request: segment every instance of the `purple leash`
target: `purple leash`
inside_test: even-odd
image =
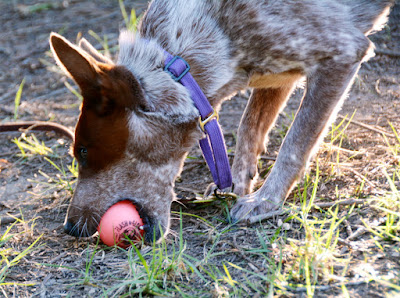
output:
[[[180,83],[187,88],[196,107],[199,111],[200,115],[199,120],[201,128],[207,137],[200,140],[199,143],[206,161],[211,172],[214,181],[220,190],[232,186],[232,177],[228,158],[223,136],[218,120],[218,114],[211,106],[208,100],[190,73],[190,67],[185,60],[178,56],[173,56],[169,53],[164,51],[166,57],[164,70],[171,75],[174,80]]]

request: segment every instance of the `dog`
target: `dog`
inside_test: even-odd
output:
[[[50,37],[51,49],[57,62],[79,85],[83,98],[80,116],[76,126],[73,153],[79,163],[79,177],[64,225],[66,232],[74,236],[85,237],[94,234],[101,217],[109,207],[121,200],[131,200],[137,207],[144,222],[145,242],[159,241],[169,231],[171,202],[175,200],[174,181],[181,171],[187,153],[198,140],[205,137],[198,124],[199,112],[195,107],[187,89],[163,70],[165,59],[164,50],[181,57],[190,65],[190,72],[215,110],[219,110],[222,102],[239,91],[248,88],[253,90],[240,123],[234,161],[232,167],[233,191],[240,197],[230,212],[233,220],[248,220],[275,209],[279,208],[305,170],[307,163],[336,115],[361,64],[373,55],[373,43],[366,37],[384,26],[394,0],[308,0],[304,1],[276,0],[153,0],[141,20],[136,33],[122,31],[119,40],[120,52],[116,63],[98,52],[83,38],[77,47],[58,34],[52,33]],[[261,188],[252,193],[253,183],[257,177],[257,158],[265,148],[268,134],[298,82],[305,78],[306,91],[291,127],[283,142],[275,164]]]

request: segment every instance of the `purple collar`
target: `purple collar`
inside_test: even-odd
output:
[[[164,70],[171,75],[172,78],[186,87],[189,92],[194,103],[200,114],[199,118],[200,126],[206,136],[206,137],[200,140],[199,143],[206,161],[211,172],[214,181],[220,190],[227,188],[232,186],[232,179],[229,162],[222,132],[218,120],[218,114],[212,107],[204,94],[190,73],[190,67],[185,60],[178,56],[173,56],[169,53],[164,51],[166,57]]]

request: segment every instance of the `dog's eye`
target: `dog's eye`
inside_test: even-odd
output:
[[[80,147],[78,150],[79,156],[82,160],[86,160],[87,156],[88,153],[86,148],[84,147]]]
[[[139,111],[143,112],[144,113],[150,112],[150,111],[146,105],[140,105],[139,107]]]

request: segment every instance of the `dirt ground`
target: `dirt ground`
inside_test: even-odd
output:
[[[79,114],[80,99],[66,88],[65,82],[75,85],[57,69],[50,54],[48,40],[50,32],[58,32],[74,42],[81,34],[100,49],[102,45],[89,33],[89,29],[101,37],[106,36],[113,58],[119,31],[124,25],[118,1],[55,0],[41,1],[1,0],[0,6],[0,122],[13,121],[15,95],[21,82],[25,80],[18,115],[18,120],[52,120],[73,129]],[[103,288],[92,284],[75,282],[82,279],[81,272],[85,270],[88,252],[93,248],[96,238],[77,240],[63,233],[62,226],[72,192],[54,185],[61,173],[41,156],[21,158],[19,148],[11,141],[22,134],[18,133],[0,133],[0,218],[12,214],[22,214],[25,222],[14,227],[20,233],[4,246],[9,249],[21,252],[42,234],[36,249],[10,270],[5,282],[26,284],[36,283],[32,286],[5,285],[0,295],[14,297],[77,297],[102,295]],[[351,92],[340,113],[343,116],[355,114],[344,135],[340,152],[340,165],[332,167],[332,160],[336,160],[337,152],[332,153],[328,136],[310,167],[310,173],[315,173],[317,158],[322,181],[317,192],[318,202],[331,202],[337,198],[363,198],[387,192],[389,188],[385,175],[380,170],[384,164],[389,169],[398,163],[399,155],[393,155],[380,131],[387,132],[389,145],[396,143],[391,125],[400,133],[400,2],[396,3],[387,27],[371,37],[377,48],[377,55],[362,66]],[[219,234],[218,244],[213,248],[212,233],[206,230],[210,228],[192,216],[183,216],[183,233],[189,254],[201,259],[206,249],[227,253],[212,258],[209,262],[217,264],[223,260],[240,264],[252,263],[260,272],[264,272],[262,261],[236,252],[259,245],[257,229],[240,228],[232,232]],[[352,260],[346,276],[350,282],[357,276],[356,265],[363,260],[382,274],[392,271],[400,281],[399,243],[387,242],[384,254],[369,234],[364,234],[354,240],[358,249],[342,244],[342,252],[352,249]],[[200,158],[201,152],[195,147],[189,155],[198,159],[188,160],[181,176],[176,183],[176,191],[181,198],[192,198],[202,193],[211,181],[211,176]],[[105,288],[112,286],[112,279],[125,279],[126,255],[118,250],[103,250],[93,263],[92,279],[101,281]],[[277,153],[284,134],[299,104],[303,90],[297,89],[271,135],[268,150],[260,164],[260,176],[265,176]],[[236,130],[247,101],[248,92],[238,95],[222,105],[221,120],[228,149],[234,152]],[[66,168],[73,161],[69,154],[69,141],[53,133],[35,133],[37,138],[54,150],[49,157],[58,165]],[[218,230],[223,228],[224,211],[220,204],[203,205],[195,208],[189,203],[183,211],[208,219]],[[383,297],[393,289],[379,283],[364,283],[347,286],[350,297]],[[256,225],[272,237],[285,215],[261,222]],[[357,213],[372,222],[380,219],[378,213],[364,205],[356,207]],[[172,224],[172,235],[168,237],[171,244],[175,241],[179,233],[179,216],[175,215]],[[331,288],[327,291],[316,292],[316,296],[342,295],[341,288]],[[361,224],[359,215],[348,218],[348,226],[355,228]],[[146,1],[131,1],[139,15],[146,6]],[[289,237],[304,238],[294,222],[289,222],[295,231]],[[303,292],[290,291],[274,294],[285,296],[303,296]],[[216,296],[211,289],[198,296]],[[202,283],[194,280],[190,282],[195,290]],[[173,211],[179,211],[182,204],[174,204]],[[294,203],[294,195],[290,195],[287,202]],[[0,232],[4,233],[7,225],[2,223]],[[346,228],[339,235],[346,239]],[[248,295],[253,296],[254,291],[250,289]],[[350,159],[356,151],[358,156]]]

